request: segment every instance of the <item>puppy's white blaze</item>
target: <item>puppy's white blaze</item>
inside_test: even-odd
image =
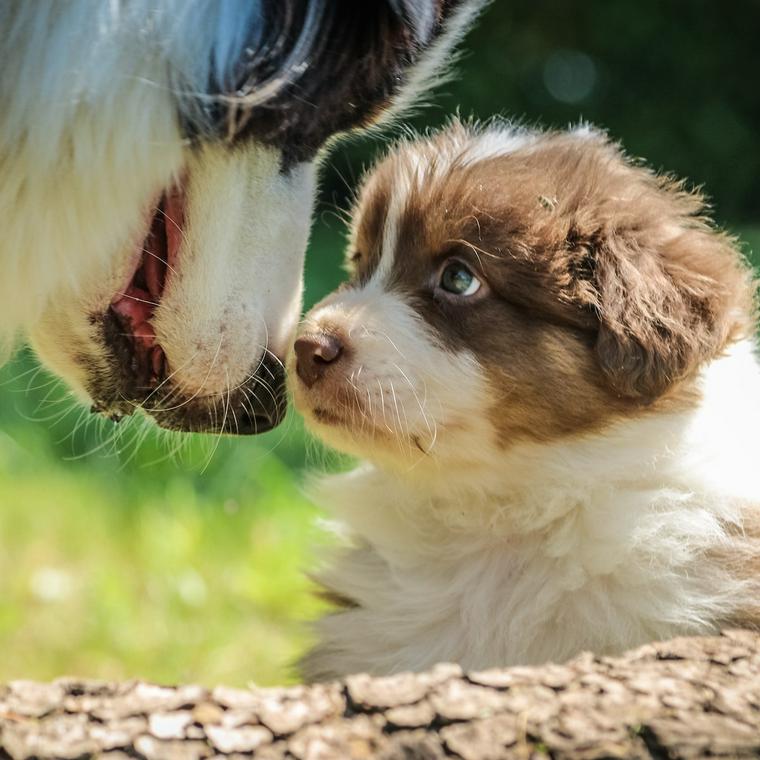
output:
[[[400,223],[403,216],[413,179],[407,175],[402,181],[401,177],[394,186],[388,207],[383,228],[381,257],[370,279],[370,287],[382,287],[386,282],[392,270],[400,231]]]
[[[446,176],[453,164],[466,165],[488,160],[527,147],[537,140],[538,134],[525,129],[504,127],[486,130],[474,139],[470,132],[462,133],[461,141],[452,138],[449,144],[440,145],[433,162],[413,144],[404,145],[401,157],[403,168],[395,178],[383,228],[381,257],[370,281],[371,286],[381,286],[386,282],[393,267],[400,231],[400,226],[410,194],[424,188],[425,183]]]
[[[191,393],[240,384],[255,368],[265,348],[282,358],[300,312],[302,261],[307,242],[315,180],[314,167],[302,164],[286,176],[280,173],[280,152],[255,145],[233,152],[223,146],[207,147],[190,163],[188,174],[186,228],[179,256],[153,321],[158,340],[175,372],[174,381]]]

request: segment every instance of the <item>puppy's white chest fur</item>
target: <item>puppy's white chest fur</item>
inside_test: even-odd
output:
[[[443,660],[474,668],[563,660],[585,649],[608,654],[654,639],[713,631],[726,622],[754,616],[757,587],[751,568],[758,555],[751,525],[759,523],[760,480],[752,463],[760,421],[760,375],[750,342],[743,342],[703,370],[701,403],[693,410],[626,421],[605,431],[549,444],[519,444],[506,453],[484,449],[481,471],[393,474],[368,466],[321,481],[316,498],[349,527],[352,543],[320,578],[326,587],[352,605],[316,624],[320,642],[304,663],[309,678],[328,678],[359,670],[379,674],[424,668]]]

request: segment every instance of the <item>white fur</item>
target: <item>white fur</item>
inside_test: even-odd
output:
[[[741,529],[745,516],[760,509],[760,477],[755,462],[760,415],[760,372],[752,344],[744,341],[703,370],[701,404],[691,412],[651,416],[620,423],[603,432],[547,444],[519,443],[505,452],[492,444],[492,438],[460,440],[412,470],[367,464],[345,474],[328,477],[315,485],[316,500],[351,528],[352,543],[321,576],[326,586],[360,605],[317,622],[320,644],[305,663],[308,677],[329,677],[359,670],[379,674],[421,669],[446,659],[473,668],[562,660],[586,649],[609,654],[654,639],[715,631],[717,623],[757,597],[758,589],[730,576],[726,568],[704,556],[712,550],[742,553]]]
[[[380,285],[386,281],[393,268],[401,221],[404,215],[410,194],[433,179],[446,176],[455,164],[463,166],[489,160],[528,147],[538,139],[541,134],[508,122],[498,121],[476,133],[466,130],[449,132],[439,137],[441,141],[432,152],[435,160],[430,162],[430,150],[412,134],[409,139],[400,141],[393,148],[404,167],[394,179],[384,225],[380,260],[372,276],[372,282]],[[583,135],[589,134],[587,125],[577,130],[584,129]],[[574,135],[582,132],[574,131]]]
[[[526,148],[536,141],[539,133],[508,124],[498,127],[485,129],[476,135],[474,139],[470,138],[463,147],[463,154],[461,160],[465,163],[475,163],[506,155],[515,151]]]
[[[411,182],[409,177],[402,178],[394,185],[383,228],[382,247],[379,264],[372,276],[372,283],[377,287],[381,287],[385,283],[393,268],[400,229],[400,223],[404,215]]]
[[[0,256],[4,269],[0,293],[0,325],[6,337],[13,329],[36,318],[51,293],[70,286],[76,287],[92,269],[112,260],[126,244],[141,233],[147,206],[182,168],[184,147],[176,121],[176,107],[167,93],[171,87],[202,91],[210,76],[211,52],[235,58],[243,41],[240,32],[257,9],[256,2],[196,0],[140,0],[130,3],[93,3],[83,0],[61,3],[27,3],[20,1],[6,3],[0,13],[0,61],[0,96],[4,105],[0,115],[0,216],[3,228]]]
[[[4,105],[0,115],[0,214],[3,230],[0,252],[4,275],[0,284],[0,329],[7,342],[15,330],[36,320],[52,292],[78,286],[88,273],[115,258],[126,242],[139,236],[150,194],[159,192],[182,164],[182,147],[173,109],[163,91],[168,84],[156,58],[135,55],[137,27],[119,24],[112,18],[109,4],[73,3],[6,3],[0,18],[3,34],[0,40],[0,97]],[[124,129],[124,119],[129,118],[129,129]]]

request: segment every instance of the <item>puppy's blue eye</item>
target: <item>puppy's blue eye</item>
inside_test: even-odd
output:
[[[441,274],[439,285],[440,288],[455,295],[464,296],[470,296],[476,293],[481,287],[481,283],[464,264],[457,262],[451,262],[446,266]]]

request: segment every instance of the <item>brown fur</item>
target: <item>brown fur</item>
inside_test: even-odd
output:
[[[472,351],[489,374],[494,390],[496,415],[504,442],[523,435],[544,439],[596,427],[622,415],[692,403],[697,391],[692,382],[702,363],[719,355],[728,343],[751,332],[754,314],[753,285],[748,269],[731,238],[713,228],[700,195],[627,159],[619,148],[603,136],[545,133],[516,151],[477,162],[466,158],[473,134],[459,123],[430,139],[401,146],[376,167],[360,196],[350,250],[356,282],[366,282],[380,260],[383,230],[394,186],[411,185],[401,217],[391,286],[406,293],[447,346]],[[443,263],[453,257],[465,263],[482,279],[488,292],[457,302],[436,297],[434,287]]]
[[[726,530],[731,539],[718,549],[713,549],[705,559],[706,562],[713,563],[718,568],[727,570],[732,577],[746,583],[755,590],[753,603],[745,606],[730,618],[721,622],[722,627],[740,627],[760,630],[760,566],[760,512],[755,505],[748,504],[742,512],[742,525],[727,525]]]

